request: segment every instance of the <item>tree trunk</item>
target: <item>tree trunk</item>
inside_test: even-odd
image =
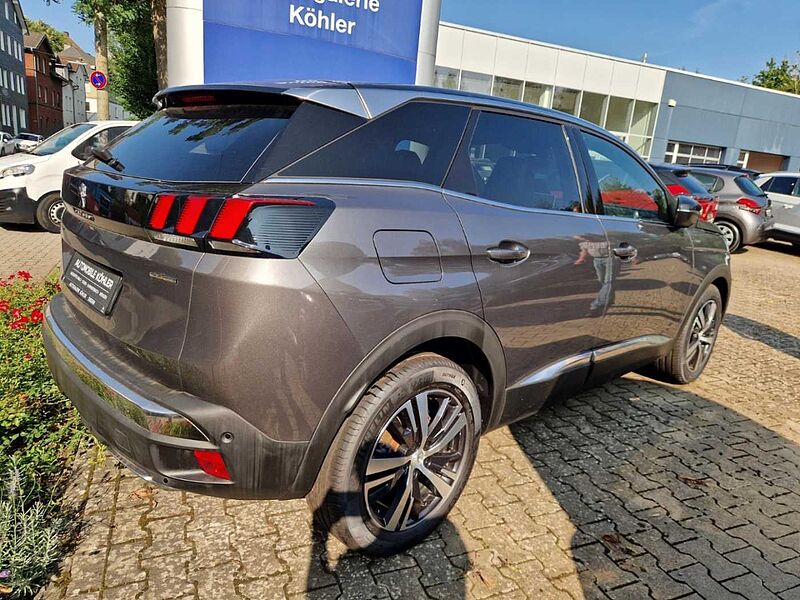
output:
[[[158,87],[160,91],[168,86],[167,40],[166,21],[166,0],[150,0],[151,8],[151,15],[155,52]]]
[[[105,16],[101,11],[95,13],[94,21],[95,33],[95,48],[96,60],[95,69],[102,72],[108,76],[108,54],[107,31],[107,24]],[[109,101],[107,88],[100,90],[96,90],[97,100],[97,114],[96,118],[99,120],[105,120],[109,119]]]

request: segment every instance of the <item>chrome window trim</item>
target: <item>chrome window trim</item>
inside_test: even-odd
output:
[[[458,198],[491,206],[528,213],[596,218],[600,216],[595,213],[563,211],[524,207],[491,200],[442,187],[420,182],[395,180],[344,178],[322,178],[310,177],[298,178],[274,177],[262,181],[261,185],[275,183],[291,185],[306,184],[355,186],[399,188],[416,189],[441,193]]]

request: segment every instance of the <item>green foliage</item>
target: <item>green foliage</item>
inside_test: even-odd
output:
[[[44,581],[60,555],[64,528],[60,515],[59,494],[68,463],[85,437],[75,409],[59,391],[48,370],[41,335],[44,307],[60,286],[55,278],[35,283],[28,272],[20,271],[0,280],[0,473],[9,473],[6,490],[0,491],[0,591],[10,588],[12,597],[24,597],[31,594]]]
[[[56,54],[60,53],[65,47],[67,40],[65,33],[58,30],[42,20],[36,20],[26,19],[27,26],[30,31],[42,33],[46,35],[50,43],[53,50]]]
[[[767,62],[766,66],[753,77],[752,84],[757,86],[796,94],[800,94],[800,52],[797,53],[797,61],[793,62],[785,58],[778,63],[773,57]]]
[[[13,463],[7,472],[4,488],[0,488],[0,594],[12,598],[24,598],[32,596],[45,581],[60,559],[68,523],[65,517],[56,514],[49,503],[31,499],[30,493],[24,490],[31,487]]]
[[[155,48],[150,4],[149,0],[74,0],[73,9],[83,21],[93,24],[96,13],[102,12],[106,19],[109,35],[109,88],[114,97],[124,107],[139,118],[147,117],[154,112],[152,98],[158,90]]]
[[[125,12],[125,25],[111,30],[110,45],[110,75],[109,80],[111,91],[121,104],[138,118],[144,118],[152,114],[155,110],[152,99],[158,89],[156,60],[152,24],[148,2],[140,2],[136,8]],[[115,20],[121,20],[120,15],[116,15]]]

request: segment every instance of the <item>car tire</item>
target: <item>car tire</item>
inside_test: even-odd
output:
[[[730,253],[735,252],[741,248],[742,234],[740,228],[732,222],[724,220],[716,220],[714,224],[720,229],[724,237]]]
[[[54,193],[46,196],[39,201],[36,211],[36,219],[38,224],[44,229],[50,232],[56,233],[60,232],[61,224],[61,219],[65,205],[59,193]]]
[[[307,499],[317,527],[334,535],[351,549],[375,556],[389,556],[417,544],[435,530],[449,512],[461,494],[474,464],[480,433],[480,407],[476,387],[465,371],[452,361],[434,353],[423,353],[407,359],[393,367],[371,386],[342,426],[325,460],[314,487]],[[426,426],[421,416],[427,414]]]
[[[693,304],[688,317],[682,325],[669,354],[659,359],[653,366],[655,373],[650,373],[654,378],[677,384],[687,384],[697,379],[703,372],[713,351],[717,339],[723,316],[723,303],[719,289],[714,285],[708,285]]]

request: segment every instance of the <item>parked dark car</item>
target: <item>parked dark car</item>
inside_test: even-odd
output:
[[[651,167],[655,170],[673,196],[684,195],[691,196],[701,205],[702,209],[700,219],[707,222],[713,222],[718,212],[719,206],[719,199],[707,189],[701,182],[691,175],[689,169],[681,165],[671,164],[651,163]]]
[[[719,199],[719,210],[714,222],[724,235],[730,251],[734,252],[744,246],[758,243],[767,239],[767,231],[773,226],[772,204],[769,198],[754,182],[751,178],[735,171],[703,168],[693,168],[691,172],[712,194],[716,194]]]
[[[232,498],[307,498],[318,519],[349,546],[375,554],[389,554],[422,540],[448,514],[468,480],[481,434],[537,412],[543,404],[641,367],[672,382],[687,383],[699,377],[711,355],[730,292],[729,256],[719,230],[698,220],[701,207],[689,197],[674,198],[633,150],[602,129],[565,114],[501,99],[413,86],[278,84],[270,86],[222,85],[169,89],[158,94],[159,111],[109,147],[104,156],[67,172],[63,186],[63,292],[50,302],[44,340],[52,372],[91,428],[135,472],[158,485]]]

